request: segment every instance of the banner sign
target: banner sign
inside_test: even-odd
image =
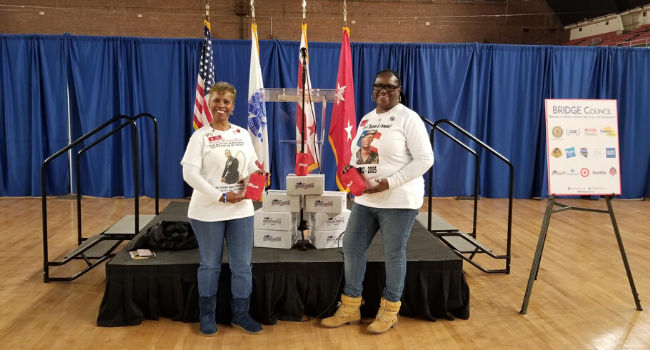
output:
[[[549,191],[549,195],[608,195],[621,193],[620,172],[620,152],[618,134],[617,100],[582,100],[546,99],[547,164]]]

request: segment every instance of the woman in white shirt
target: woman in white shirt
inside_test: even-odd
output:
[[[383,240],[386,276],[386,284],[375,321],[367,329],[374,334],[382,334],[397,324],[397,314],[401,305],[400,299],[403,291],[406,271],[406,244],[417,213],[423,202],[424,190],[424,180],[422,176],[433,164],[433,153],[426,128],[419,115],[402,104],[402,85],[398,74],[392,70],[384,70],[377,74],[373,88],[373,99],[377,106],[360,121],[356,137],[351,146],[352,155],[367,154],[372,161],[363,161],[363,157],[352,157],[350,166],[356,167],[366,180],[367,188],[361,196],[356,197],[343,239],[345,282],[344,293],[335,315],[322,321],[324,327],[336,327],[346,324],[358,324],[360,320],[359,308],[362,301],[362,285],[366,267],[366,251],[377,232],[381,231]]]
[[[258,334],[264,329],[248,315],[252,285],[252,270],[251,261],[253,242],[253,221],[254,209],[251,201],[243,196],[244,191],[243,180],[253,172],[264,173],[255,165],[257,158],[248,131],[230,123],[228,120],[233,111],[237,90],[231,85],[224,82],[218,82],[211,88],[209,98],[209,108],[213,118],[211,123],[197,130],[191,137],[182,161],[184,180],[194,189],[189,206],[188,217],[198,240],[201,259],[197,275],[200,313],[200,332],[209,337],[217,333],[215,318],[218,284],[221,267],[224,239],[228,246],[228,260],[231,272],[231,308],[233,314],[231,324],[250,334]],[[236,175],[237,179],[232,179],[224,174],[229,172]],[[232,180],[225,182],[224,177]],[[236,166],[240,169],[228,169]]]

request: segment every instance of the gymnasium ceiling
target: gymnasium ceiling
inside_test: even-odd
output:
[[[567,25],[613,13],[620,13],[644,5],[650,4],[650,0],[547,0],[548,3],[557,14],[564,25]]]

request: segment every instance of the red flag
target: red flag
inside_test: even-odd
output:
[[[319,154],[318,140],[316,133],[316,125],[311,98],[311,83],[309,73],[309,56],[307,46],[307,24],[302,24],[302,31],[300,49],[305,48],[307,68],[306,71],[305,101],[304,106],[305,116],[305,129],[306,137],[304,137],[305,145],[305,153],[303,156],[297,155],[296,169],[303,168],[308,173],[318,168]],[[297,152],[301,151],[303,139],[302,130],[303,109],[302,101],[297,103],[296,124],[296,136]],[[302,83],[303,63],[301,55],[299,53],[298,89],[302,89]]]
[[[344,167],[351,162],[351,144],[356,135],[356,120],[354,98],[354,92],[351,53],[349,38],[349,28],[344,27],[337,79],[336,96],[332,111],[329,132],[329,140],[337,162],[337,185],[341,191],[349,192],[349,190],[339,178],[339,174]]]

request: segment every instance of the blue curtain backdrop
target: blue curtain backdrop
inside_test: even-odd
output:
[[[26,35],[4,36],[0,37],[0,83],[0,196],[39,196],[41,192],[41,165],[46,158],[68,144],[68,132],[66,86],[66,64],[67,40],[58,36]],[[57,195],[70,193],[69,185],[70,177],[67,157],[64,155],[48,165],[46,178],[48,194]]]
[[[370,97],[375,74],[382,69],[391,68],[401,73],[408,106],[429,120],[450,119],[481,139],[512,161],[516,169],[515,195],[518,199],[547,195],[544,105],[545,98],[601,98],[618,100],[623,198],[650,196],[650,83],[650,49],[453,44],[386,44],[352,43],[357,120],[361,118],[375,106]],[[133,115],[143,112],[152,113],[158,119],[160,136],[161,198],[178,198],[190,195],[190,189],[183,183],[180,162],[188,139],[193,131],[191,123],[201,40],[71,36],[1,35],[0,40],[0,80],[2,84],[0,95],[0,196],[31,196],[40,194],[40,165],[44,159],[67,144],[67,111],[66,82],[70,92],[70,111],[73,140],[117,114]],[[100,197],[133,196],[132,174],[131,131],[127,128],[81,158],[82,193]],[[471,195],[473,188],[474,159],[456,145],[437,134],[435,147],[434,196]],[[232,123],[246,126],[250,41],[214,40],[216,79],[232,82],[238,91]],[[265,87],[297,88],[298,42],[260,41],[260,57]],[[293,167],[293,161],[286,156],[288,145],[279,141],[295,139],[295,105],[286,104],[267,105],[272,158],[273,188],[281,188],[282,172]],[[313,43],[309,47],[312,88],[334,89],[341,43]],[[507,197],[508,167],[457,134],[481,155],[480,195],[490,197]],[[151,123],[144,118],[139,121],[141,170],[140,195],[153,196],[153,136]],[[54,163],[48,173],[48,192],[55,195],[69,192],[69,174],[67,160]],[[328,189],[335,190],[334,158],[325,139],[322,161]]]

